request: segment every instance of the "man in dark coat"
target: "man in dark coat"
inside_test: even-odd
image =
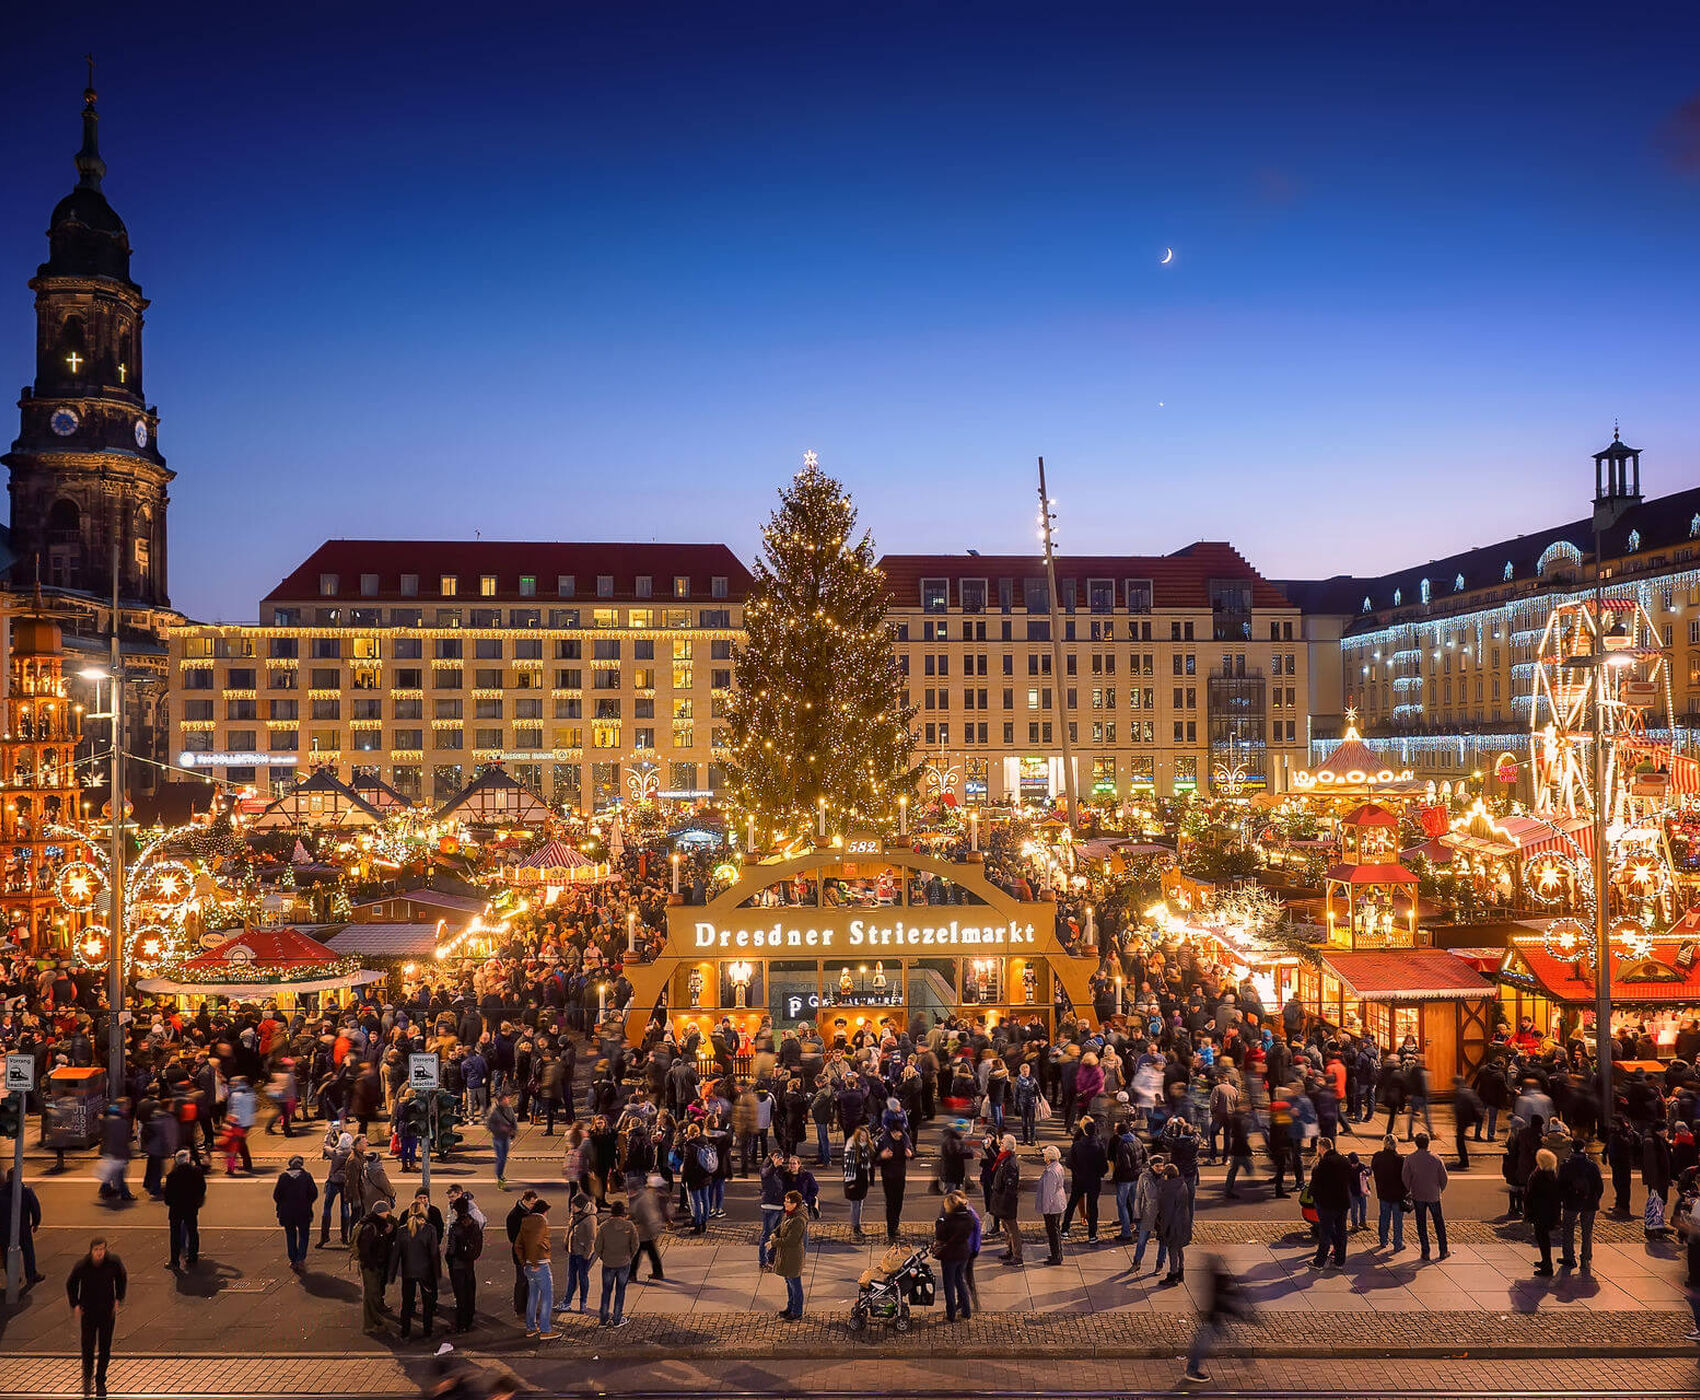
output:
[[[1312,1261],[1314,1267],[1325,1267],[1332,1248],[1334,1267],[1344,1267],[1346,1255],[1346,1226],[1354,1177],[1357,1171],[1336,1148],[1333,1139],[1323,1138],[1318,1142],[1319,1156],[1309,1180],[1319,1225],[1317,1251]]]
[[[67,1279],[67,1298],[81,1329],[83,1389],[85,1395],[107,1396],[106,1383],[114,1325],[127,1291],[127,1272],[121,1260],[109,1251],[104,1238],[94,1238],[87,1253],[72,1269]]]
[[[290,1268],[298,1272],[304,1269],[313,1218],[313,1208],[318,1196],[318,1187],[311,1175],[305,1170],[303,1157],[297,1155],[290,1158],[274,1187],[274,1202],[277,1218],[284,1231]]]
[[[176,1163],[166,1178],[162,1190],[162,1197],[168,1209],[168,1222],[170,1233],[170,1256],[168,1268],[176,1269],[184,1262],[192,1268],[198,1261],[199,1242],[198,1227],[198,1214],[206,1199],[206,1169],[193,1162],[188,1150],[178,1150]]]

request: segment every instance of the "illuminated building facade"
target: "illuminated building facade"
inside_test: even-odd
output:
[[[636,795],[695,797],[721,787],[716,751],[750,574],[726,547],[706,544],[595,544],[336,540],[325,543],[263,600],[258,624],[182,626],[170,634],[173,751],[184,765],[274,795],[321,765],[355,786],[375,778],[411,801],[440,804],[462,792],[480,765],[499,760],[514,778],[555,805],[590,811]]]
[[[1588,517],[1379,577],[1281,583],[1281,588],[1303,608],[1312,666],[1317,737],[1310,757],[1321,763],[1338,743],[1340,716],[1354,706],[1365,743],[1421,780],[1530,800],[1529,741],[1539,715],[1533,680],[1542,636],[1555,605],[1592,595],[1594,526]],[[1672,703],[1647,716],[1652,736],[1690,738],[1700,721],[1700,488],[1640,501],[1640,452],[1616,438],[1595,457],[1600,470],[1617,470],[1631,483],[1637,502],[1603,540],[1607,598],[1637,601],[1651,613],[1668,661]]]
[[[1226,543],[1201,542],[1165,556],[1058,556],[1057,567],[1063,674],[1057,676],[1044,560],[1039,556],[888,555],[880,562],[890,581],[895,645],[917,715],[920,759],[933,758],[964,803],[1015,801],[1047,803],[1065,791],[1061,725],[1067,723],[1078,793],[1082,801],[1111,801],[1223,789],[1284,790],[1308,755],[1309,674],[1298,609]]]
[[[0,856],[5,862],[0,882],[0,916],[23,947],[36,951],[65,946],[75,928],[56,897],[55,878],[66,857],[64,841],[47,833],[50,825],[78,823],[82,789],[76,778],[75,753],[81,734],[82,709],[67,695],[62,634],[58,624],[45,616],[25,616],[12,619],[4,733],[0,740],[0,776],[5,800],[0,809]]]

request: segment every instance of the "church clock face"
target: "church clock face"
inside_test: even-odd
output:
[[[60,408],[53,411],[49,421],[52,431],[59,436],[68,436],[74,433],[80,425],[80,420],[76,412],[69,408]]]
[[[145,420],[137,419],[134,428],[134,438],[138,448],[146,448],[149,438],[149,430]]]

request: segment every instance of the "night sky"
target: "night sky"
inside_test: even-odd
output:
[[[146,380],[175,482],[170,555],[173,602],[201,619],[254,618],[259,597],[327,535],[725,540],[748,558],[780,484],[810,447],[849,484],[882,550],[1032,548],[1034,457],[1047,456],[1063,551],[1167,552],[1197,538],[1230,539],[1270,576],[1385,570],[1585,513],[1594,452],[1620,416],[1654,495],[1699,482],[1700,13],[1694,6],[1504,5],[1107,6],[609,5],[405,7],[40,6],[8,27],[0,97],[0,385],[24,385],[34,370],[29,274],[44,256],[47,213],[73,183],[84,50],[97,51],[106,193],[128,225],[149,312]]]

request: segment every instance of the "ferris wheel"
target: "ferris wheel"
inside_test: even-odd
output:
[[[1585,599],[1557,603],[1550,615],[1539,644],[1533,677],[1531,749],[1535,813],[1550,819],[1595,815],[1596,802],[1603,802],[1607,826],[1620,834],[1656,826],[1670,791],[1669,747],[1650,740],[1647,727],[1648,711],[1673,713],[1668,664],[1655,623],[1645,606],[1632,598]],[[1605,749],[1604,785],[1598,795],[1593,759],[1596,719]],[[1604,665],[1595,667],[1596,637]]]

